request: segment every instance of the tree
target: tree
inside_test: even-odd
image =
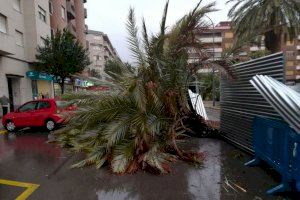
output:
[[[213,78],[212,74],[208,73],[203,73],[198,75],[198,80],[201,80],[201,95],[204,101],[205,100],[213,100],[213,96],[212,79]],[[216,100],[218,101],[220,98],[220,76],[218,73],[214,75],[214,79],[216,88],[215,95],[216,93]]]
[[[230,0],[227,2],[235,2],[227,15],[232,19],[233,28],[238,40],[250,40],[260,34],[265,35],[265,45],[268,50],[272,53],[281,51],[282,37],[283,33],[288,33],[289,39],[293,39],[299,30],[300,20],[300,2],[297,0]]]
[[[260,51],[251,52],[249,56],[251,60],[252,59],[255,59],[260,58],[271,54],[270,53],[268,50],[258,50]]]
[[[84,49],[71,33],[64,28],[63,32],[59,31],[52,37],[48,37],[44,42],[44,46],[38,46],[37,53],[36,57],[38,61],[37,65],[37,69],[48,73],[54,76],[61,86],[61,91],[63,95],[64,91],[64,83],[66,78],[79,72],[82,72],[90,63],[87,49]]]
[[[214,10],[214,3],[201,7],[199,3],[194,9],[179,20],[170,30],[166,30],[166,22],[168,7],[168,1],[164,10],[159,33],[150,37],[144,19],[142,26],[142,39],[138,35],[138,28],[136,24],[134,10],[130,9],[128,17],[127,28],[129,35],[128,39],[129,47],[135,60],[135,66],[117,61],[110,61],[106,64],[105,71],[112,79],[117,88],[116,93],[104,94],[95,93],[71,94],[66,95],[63,99],[77,101],[79,109],[68,125],[63,129],[57,132],[57,140],[63,147],[68,147],[75,152],[86,152],[86,158],[72,167],[80,167],[93,164],[99,169],[106,163],[114,173],[132,173],[140,169],[156,173],[170,173],[169,163],[177,159],[197,164],[201,164],[203,157],[202,153],[182,150],[177,144],[179,138],[183,138],[186,133],[195,133],[195,129],[189,125],[195,123],[199,133],[210,130],[201,117],[196,116],[189,105],[188,88],[197,69],[191,68],[188,62],[188,49],[192,48],[201,53],[201,45],[195,35],[195,29],[202,26],[204,16]],[[209,61],[205,56],[202,61]]]

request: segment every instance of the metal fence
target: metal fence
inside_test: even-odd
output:
[[[231,70],[234,76],[235,77],[231,79],[225,76],[222,76],[221,81],[221,120],[220,129],[224,137],[232,142],[248,151],[253,152],[252,145],[252,123],[255,116],[275,118],[281,118],[274,109],[251,84],[250,81],[252,77],[258,74],[267,75],[272,77],[281,82],[285,82],[284,63],[284,58],[283,53],[277,53],[265,57],[241,63],[231,66]]]

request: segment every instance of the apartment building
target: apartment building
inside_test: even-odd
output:
[[[36,49],[38,45],[43,45],[43,41],[50,33],[50,20],[48,10],[48,0],[1,0],[0,3],[0,97],[5,96],[9,98],[10,102],[10,109],[13,110],[18,106],[34,97],[34,91],[36,91],[38,82],[40,86],[40,92],[52,96],[54,91],[51,87],[51,79],[45,74],[36,74],[31,70],[35,60]]]
[[[85,20],[87,17],[87,11],[84,7],[84,3],[88,2],[86,1],[88,0],[50,0],[49,3],[49,7],[51,26],[51,35],[55,34],[57,30],[62,30],[66,28],[76,37],[81,44],[81,45],[85,47],[86,43],[86,29]]]
[[[205,31],[201,30],[198,32],[197,39],[203,43],[206,51],[212,59],[220,59],[223,52],[232,47],[235,39],[235,37],[231,28],[231,21],[223,21],[218,24],[214,27],[210,27],[204,30]],[[292,41],[289,41],[286,34],[283,34],[282,39],[282,50],[285,54],[286,66],[285,73],[286,71],[286,83],[290,85],[295,85],[296,83],[300,83],[300,35]],[[253,52],[261,50],[265,50],[264,42],[262,38],[258,45],[256,44],[250,45],[244,48],[239,52],[238,56],[241,61],[249,59],[249,55]],[[195,52],[191,52],[189,57],[190,62],[197,60],[198,54]],[[212,69],[204,69],[203,72],[210,72]]]
[[[88,29],[86,38],[87,40],[87,48],[89,49],[90,55],[90,59],[92,62],[88,70],[92,76],[94,72],[95,72],[101,76],[97,77],[108,82],[109,78],[104,72],[104,68],[105,64],[108,59],[119,59],[119,57],[116,51],[110,41],[107,35],[99,31],[89,30]]]

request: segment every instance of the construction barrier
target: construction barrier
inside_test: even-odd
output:
[[[244,165],[251,166],[257,165],[262,161],[264,161],[274,168],[277,172],[281,174],[282,178],[282,183],[279,185],[267,191],[268,194],[272,194],[291,190],[291,183],[296,183],[296,190],[300,191],[300,157],[296,155],[300,155],[300,148],[297,147],[300,145],[300,134],[297,134],[288,124],[283,121],[260,117],[255,117],[253,123],[253,148],[255,152],[255,158]]]

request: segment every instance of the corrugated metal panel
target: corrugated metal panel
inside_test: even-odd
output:
[[[277,53],[265,57],[241,63],[231,66],[231,70],[234,76],[232,80],[222,75],[221,82],[221,120],[220,128],[224,137],[243,148],[252,152],[252,123],[254,116],[258,116],[274,118],[280,118],[280,117],[273,107],[269,104],[250,82],[253,76],[258,74],[267,75],[281,82],[284,82],[284,58],[283,53]]]
[[[197,113],[198,114],[204,118],[206,120],[208,120],[207,114],[206,112],[202,98],[202,96],[196,93],[194,93],[190,90],[187,92],[189,92],[189,96],[191,100],[194,111],[195,109]]]
[[[250,82],[258,91],[272,106],[287,123],[299,133],[300,133],[300,94],[285,85],[270,77],[262,75],[256,75]]]

